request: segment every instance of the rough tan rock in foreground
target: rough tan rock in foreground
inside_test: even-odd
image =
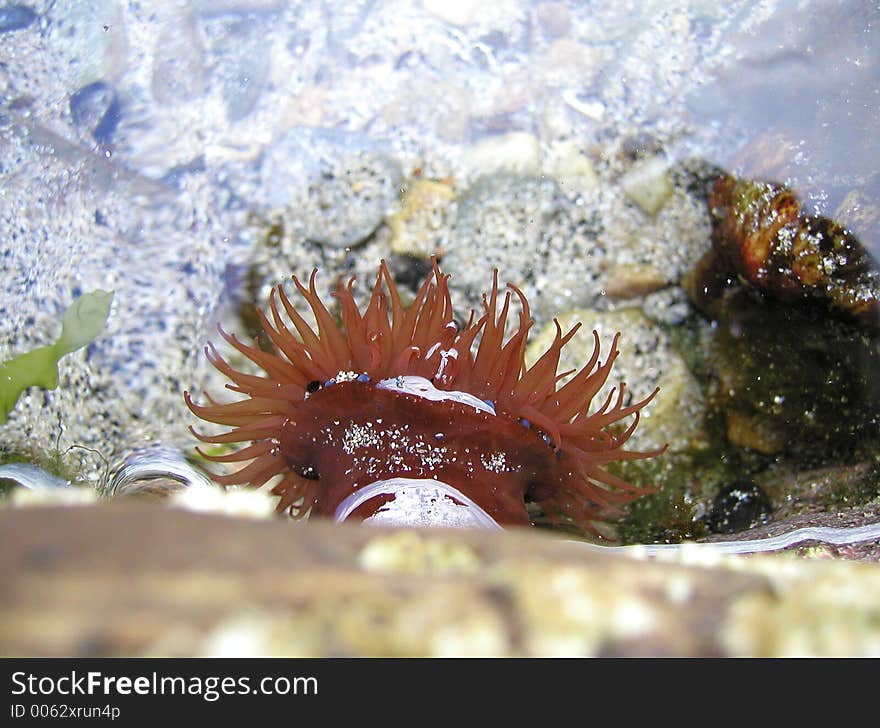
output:
[[[0,655],[192,655],[681,655],[880,654],[880,565],[800,559],[792,556],[720,557],[689,549],[672,564],[590,549],[539,534],[382,530],[318,522],[300,523],[197,514],[146,504],[118,502],[93,506],[0,508]]]

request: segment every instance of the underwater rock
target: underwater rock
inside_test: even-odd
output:
[[[666,277],[652,265],[640,263],[623,263],[612,266],[603,277],[603,289],[610,300],[623,300],[635,298],[640,298],[664,288],[667,283]]]
[[[707,536],[700,541],[723,549],[728,553],[755,553],[765,551],[784,551],[813,559],[845,559],[877,564],[880,560],[880,500],[877,496],[876,478],[857,478],[855,483],[839,483],[833,468],[825,469],[826,475],[817,475],[822,471],[809,471],[780,479],[761,474],[754,479],[771,498],[773,509],[772,518],[744,530]],[[844,485],[835,498],[826,500],[828,493],[805,506],[797,506],[798,499],[802,497],[804,487],[821,489],[828,484],[835,490]],[[864,491],[872,487],[874,497],[858,496],[852,500],[841,492],[851,492],[852,486]],[[769,487],[777,488],[777,496],[770,492]],[[856,470],[862,467],[858,465],[849,469]]]
[[[85,134],[90,134],[99,144],[108,144],[112,139],[114,133],[119,124],[121,107],[116,91],[109,85],[102,81],[96,81],[81,88],[71,95],[70,102],[70,111],[75,125]]]
[[[470,141],[472,108],[474,100],[463,85],[450,80],[439,80],[428,77],[403,79],[397,92],[393,94],[383,107],[379,119],[383,126],[397,133],[408,133],[412,129],[423,129],[426,133],[445,141],[463,145]],[[438,65],[443,66],[442,60]]]
[[[880,356],[874,336],[845,321],[756,298],[755,293],[742,286],[723,287],[733,283],[717,265],[702,264],[697,282],[688,278],[686,288],[697,306],[715,319],[706,357],[713,381],[709,400],[723,413],[729,442],[766,454],[784,453],[813,465],[844,459],[873,446],[880,420],[880,383],[876,377]]]
[[[880,249],[880,174],[877,174],[866,185],[854,187],[847,192],[834,214],[834,219],[859,238],[863,245],[876,256]]]
[[[574,78],[580,86],[590,87],[599,75],[608,55],[606,50],[600,46],[593,46],[576,41],[570,38],[560,38],[551,43],[547,50],[535,60],[537,77],[543,86],[564,89],[569,88]]]
[[[538,25],[547,38],[553,39],[565,36],[571,28],[572,21],[570,11],[564,2],[540,2],[535,9],[535,14]]]
[[[463,153],[462,163],[471,179],[486,175],[505,173],[528,175],[536,175],[540,169],[540,144],[535,136],[527,132],[509,132],[509,133],[488,137],[479,141]]]
[[[744,180],[726,174],[717,180],[708,200],[713,245],[721,259],[754,288],[775,299],[789,303],[816,303],[865,325],[877,327],[880,310],[880,276],[875,261],[851,233],[829,218],[804,214],[799,200],[794,192],[781,185]]]
[[[362,243],[380,226],[400,194],[401,174],[397,163],[367,136],[342,130],[301,126],[294,128],[269,148],[262,163],[263,193],[268,204],[282,213],[292,233],[319,244],[341,248]]]
[[[7,5],[0,8],[0,33],[24,29],[33,23],[37,17],[36,13],[30,8],[22,5]]]
[[[284,107],[281,124],[283,128],[291,128],[299,126],[314,127],[321,127],[326,117],[327,85],[315,84],[305,87],[300,93],[292,94],[287,100]]]
[[[536,266],[535,253],[553,218],[561,209],[561,194],[558,187],[552,180],[536,177],[500,173],[481,177],[469,188],[459,195],[457,218],[447,247],[444,265],[457,274],[452,284],[474,292],[473,305],[478,305],[486,270],[496,266],[502,268],[506,280],[521,286],[528,272]]]
[[[676,286],[671,286],[649,293],[643,298],[641,308],[646,317],[653,322],[669,327],[679,327],[690,317],[694,315],[694,311],[683,288]]]
[[[870,459],[861,462],[804,470],[798,462],[778,463],[761,473],[754,476],[753,480],[767,496],[773,505],[773,521],[778,522],[799,518],[798,526],[861,526],[880,519],[876,512],[880,507],[880,472]],[[853,517],[844,519],[843,512],[848,507],[854,509]],[[880,552],[880,541],[874,545]]]
[[[51,93],[60,95],[99,80],[121,87],[125,85],[123,79],[129,70],[129,54],[134,40],[135,46],[140,38],[132,38],[131,29],[137,26],[137,21],[126,12],[124,0],[67,0],[60,6],[56,3],[50,12],[46,13],[46,50],[53,47],[64,54],[65,69],[46,70],[60,85],[57,92]],[[127,90],[137,92],[129,86],[125,86]],[[54,54],[48,52],[47,58]]]
[[[209,43],[211,76],[221,86],[227,119],[231,122],[236,122],[249,116],[255,107],[263,91],[271,67],[270,46],[264,41],[268,34],[264,24],[253,18],[230,20],[226,17],[216,21],[203,23],[207,34],[210,30]]]
[[[587,155],[582,152],[578,144],[570,140],[554,142],[549,148],[542,164],[542,170],[557,181],[561,189],[570,197],[594,191],[599,183],[598,175],[593,164]]]
[[[736,171],[739,177],[758,180],[796,179],[803,171],[798,168],[796,161],[803,142],[789,132],[772,129],[763,132],[747,141],[736,153],[730,161],[730,169]]]

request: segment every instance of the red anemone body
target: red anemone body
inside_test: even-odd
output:
[[[194,434],[206,443],[248,443],[228,455],[202,455],[218,463],[250,462],[235,473],[213,476],[222,484],[261,486],[278,477],[272,492],[280,497],[279,508],[297,516],[332,516],[346,496],[371,483],[395,477],[434,479],[449,484],[472,500],[501,525],[529,524],[526,502],[537,504],[546,519],[560,525],[594,531],[593,522],[619,513],[619,506],[652,489],[633,486],[603,468],[610,461],[649,457],[661,451],[637,452],[622,449],[637,425],[640,411],[656,393],[626,406],[622,384],[599,406],[592,403],[608,377],[617,353],[617,336],[604,363],[599,362],[599,336],[594,332],[594,353],[579,371],[558,373],[559,354],[578,328],[563,334],[559,326],[551,346],[530,368],[525,365],[525,349],[531,321],[526,297],[513,285],[509,288],[520,300],[519,326],[504,340],[512,292],[499,296],[496,272],[480,318],[473,316],[461,330],[454,323],[447,277],[436,264],[412,303],[405,307],[384,261],[368,303],[362,312],[352,294],[352,280],[337,289],[342,321],[335,320],[317,294],[314,271],[307,287],[294,277],[295,288],[313,310],[317,330],[308,324],[279,285],[260,321],[275,350],[269,353],[220,331],[229,344],[264,370],[263,376],[236,371],[209,345],[207,353],[211,362],[233,382],[227,387],[245,396],[239,402],[198,405],[185,393],[186,404],[199,418],[232,428],[221,435]],[[380,497],[363,504],[355,514],[364,518],[382,504]],[[624,429],[618,424],[632,415],[632,422]]]

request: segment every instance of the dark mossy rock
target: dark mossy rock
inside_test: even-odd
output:
[[[873,332],[813,309],[781,305],[734,284],[714,267],[710,265],[698,268],[686,286],[696,304],[715,320],[707,357],[712,378],[710,399],[726,421],[727,439],[733,444],[767,454],[783,454],[800,459],[803,466],[815,466],[846,461],[875,452],[880,416],[880,381],[876,376],[880,362],[877,338]]]
[[[700,259],[681,282],[691,301],[707,318],[693,346],[695,354],[692,369],[707,389],[711,420],[721,427],[713,454],[729,466],[718,477],[684,492],[706,509],[698,521],[711,533],[754,531],[764,518],[773,522],[786,516],[785,510],[805,496],[793,486],[788,490],[773,479],[780,471],[798,476],[815,468],[845,468],[877,458],[880,421],[880,383],[876,376],[880,353],[876,325],[875,268],[872,259],[853,237],[829,219],[804,216],[796,196],[778,185],[753,183],[724,175],[714,185],[708,206],[713,219],[713,249]],[[846,479],[839,487],[843,501],[851,504],[866,484]],[[824,498],[817,512],[832,512],[834,504]],[[694,477],[703,479],[703,470],[695,466]],[[692,526],[689,531],[696,537],[705,537]]]
[[[800,201],[793,191],[781,185],[740,179],[723,174],[716,182],[708,200],[714,250],[727,266],[758,291],[783,302],[819,306],[876,330],[880,321],[880,273],[875,262],[857,238],[835,221],[825,217],[805,214]]]

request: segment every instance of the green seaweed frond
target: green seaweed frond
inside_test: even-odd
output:
[[[61,334],[55,343],[32,350],[0,364],[0,424],[4,424],[24,389],[34,386],[50,389],[56,388],[58,383],[58,362],[62,357],[87,345],[101,333],[108,317],[113,295],[112,291],[95,290],[78,297],[63,314]]]

